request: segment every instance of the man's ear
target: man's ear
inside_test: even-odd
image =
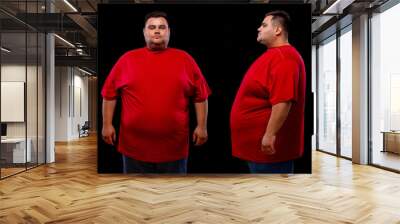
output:
[[[281,25],[280,27],[279,25],[275,27],[275,34],[277,35],[281,35],[282,31],[283,31]]]

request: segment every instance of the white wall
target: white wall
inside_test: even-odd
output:
[[[69,90],[69,75],[67,67],[56,67],[55,70],[55,128],[55,141],[68,141],[68,119],[69,115],[68,111],[69,105],[69,101],[68,103],[69,98],[68,94]]]
[[[26,82],[25,78],[26,78],[26,68],[29,75],[30,74],[36,74],[36,66],[27,66],[27,68],[23,65],[14,64],[12,65],[1,65],[1,81],[17,81]],[[25,137],[25,122],[7,122],[7,137]],[[36,110],[36,104],[37,106],[36,99],[36,88],[27,88],[27,98],[28,96],[27,102],[29,105],[32,101],[35,103],[27,106],[31,106],[29,111]],[[28,113],[28,122],[34,121],[36,122],[36,114]],[[29,79],[29,85],[36,86],[36,81]],[[32,126],[36,131],[36,124],[34,128],[33,125],[28,125],[28,129]],[[7,108],[0,108],[3,110],[7,110]],[[28,130],[28,134],[33,132]],[[31,108],[34,106],[35,108]]]
[[[25,81],[25,65],[11,64],[9,65],[2,65],[1,68],[1,75],[2,81]],[[28,70],[33,68],[28,66]]]
[[[85,75],[75,68],[69,67],[56,67],[56,89],[55,100],[56,132],[55,141],[67,141],[79,138],[78,128],[78,124],[83,125],[88,119],[88,79]]]
[[[27,118],[25,122],[7,122],[7,138],[25,138],[25,134],[29,140],[30,144],[32,159],[31,161],[36,162],[37,158],[39,163],[44,163],[44,124],[45,124],[43,111],[44,107],[44,103],[43,74],[41,66],[36,66],[21,64],[3,64],[1,67],[1,81],[23,82],[26,83],[26,108],[25,106],[25,102],[22,108],[22,113],[26,112]],[[1,108],[1,110],[10,110],[10,108]]]
[[[88,80],[87,76],[83,77],[83,73],[76,69],[74,69],[73,74],[74,74],[73,89],[74,91],[72,92],[73,96],[71,96],[74,102],[71,102],[71,106],[73,105],[72,111],[71,128],[70,134],[71,138],[78,138],[79,136],[78,129],[78,125],[82,126],[86,120],[88,122]]]
[[[90,77],[88,80],[88,109],[90,125],[90,130],[94,132],[97,132],[97,119],[98,113],[97,115],[98,110],[97,105],[98,96],[97,89],[98,82],[97,81],[97,77]]]

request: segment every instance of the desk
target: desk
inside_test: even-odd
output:
[[[1,157],[6,160],[6,163],[20,163],[31,162],[31,145],[32,143],[30,138],[27,138],[27,143],[26,152],[25,149],[25,138],[7,138],[5,139],[1,139]]]
[[[400,154],[400,131],[385,131],[380,133],[383,133],[383,148],[382,152],[390,152]]]

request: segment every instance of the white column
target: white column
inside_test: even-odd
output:
[[[359,164],[368,164],[368,38],[368,15],[363,15],[353,20],[352,29],[352,60],[353,64],[352,68],[353,72],[352,85],[352,94],[353,95],[352,108],[352,162]]]
[[[46,35],[46,95],[46,105],[47,103],[46,110],[46,163],[50,163],[55,162],[55,147],[54,143],[55,129],[55,47],[54,34],[50,33]],[[54,7],[50,1],[46,1],[47,12],[54,12]]]
[[[55,47],[53,34],[47,34],[46,39],[46,45],[47,53],[46,51],[47,69],[47,74],[46,78],[47,90],[46,94],[47,100],[47,106],[46,110],[47,114],[46,121],[46,128],[47,132],[46,141],[47,146],[46,151],[46,163],[50,163],[55,161],[54,134],[55,136],[55,68],[55,60],[54,47]]]

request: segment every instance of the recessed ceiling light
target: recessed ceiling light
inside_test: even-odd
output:
[[[324,11],[322,14],[339,14],[343,13],[343,9],[350,5],[355,0],[336,0],[325,10]]]
[[[63,0],[73,11],[78,12],[78,10],[69,2],[67,1],[69,0]]]
[[[75,45],[74,45],[65,39],[60,36],[56,34],[53,35],[68,45],[74,48],[75,48]]]
[[[79,70],[84,73],[90,76],[92,76],[92,73],[89,72],[80,68],[81,67],[77,67],[78,69]]]
[[[3,51],[7,53],[10,53],[12,51],[4,47],[1,47],[1,51]]]

